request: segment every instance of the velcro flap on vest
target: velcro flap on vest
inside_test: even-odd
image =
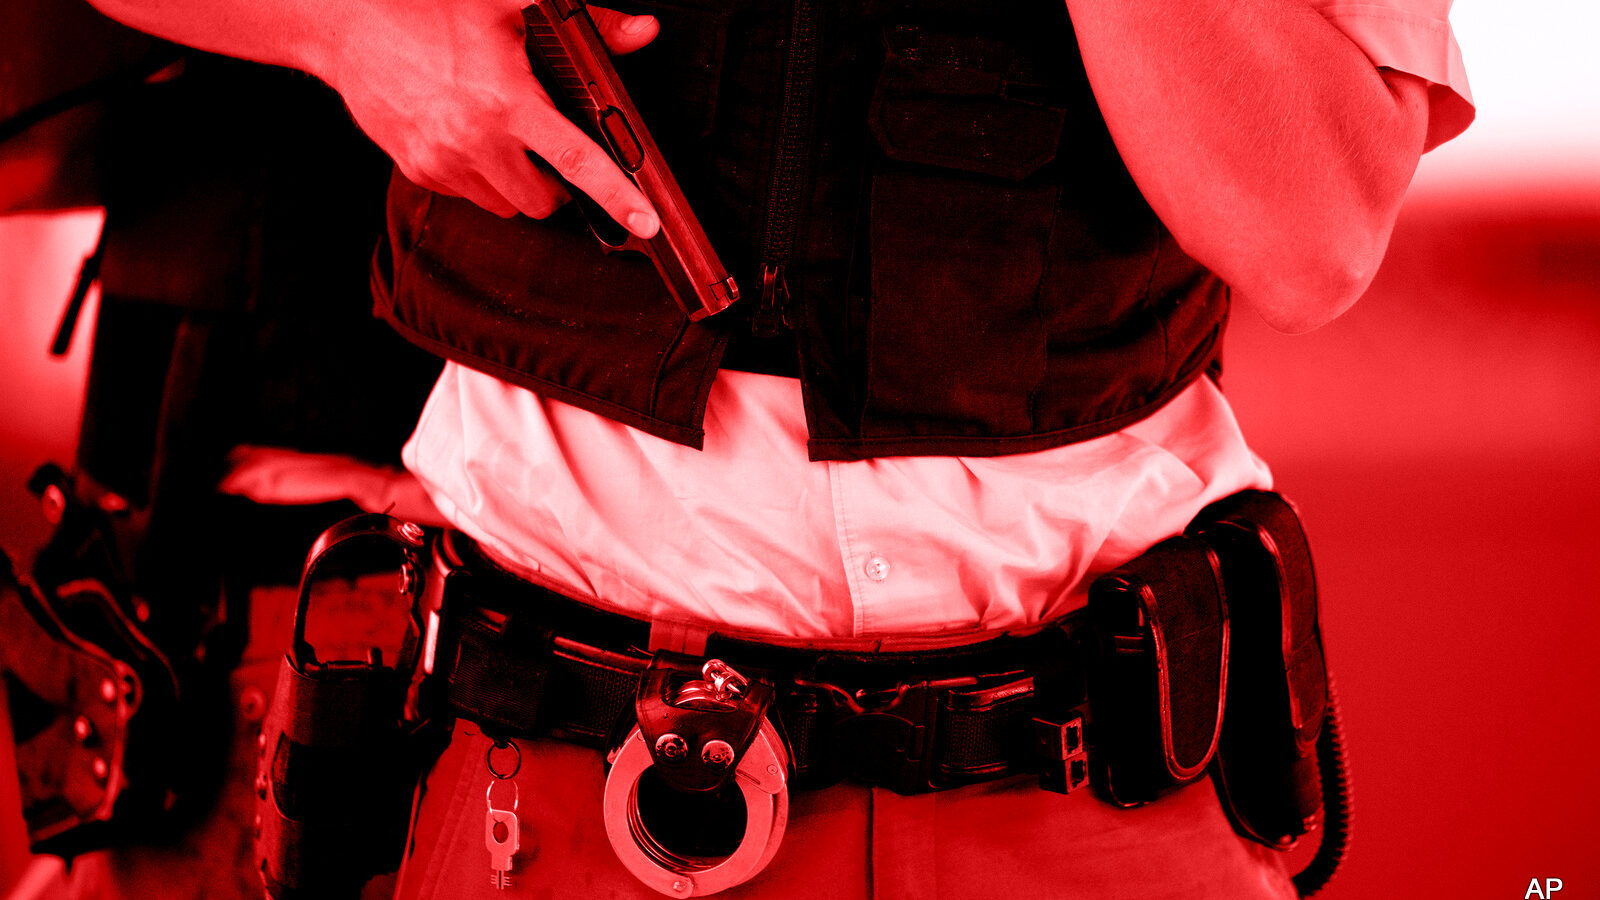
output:
[[[1093,736],[1103,786],[1119,804],[1146,802],[1168,788],[1199,779],[1216,751],[1222,723],[1222,699],[1226,690],[1228,637],[1227,607],[1216,555],[1202,541],[1179,537],[1162,542],[1131,562],[1096,580],[1091,587],[1089,606],[1098,631],[1101,650],[1091,689]]]

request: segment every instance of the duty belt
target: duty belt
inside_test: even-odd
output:
[[[1038,772],[1045,788],[1067,792],[1088,782],[1088,764],[1082,734],[1087,717],[1086,682],[1091,643],[1082,613],[1067,616],[1025,636],[1005,635],[955,647],[910,651],[852,652],[794,648],[710,633],[702,655],[724,661],[746,677],[773,685],[773,717],[790,750],[795,787],[820,787],[849,778],[907,794],[940,790],[1027,772]],[[436,671],[451,709],[495,737],[551,737],[600,748],[615,747],[627,732],[641,678],[651,664],[648,622],[596,608],[521,579],[499,567],[458,534],[435,544],[433,584],[441,591],[442,621]]]
[[[788,816],[790,787],[819,787],[848,777],[907,793],[933,791],[1035,770],[1043,788],[1068,793],[1093,778],[1098,795],[1121,806],[1140,805],[1213,772],[1224,808],[1240,834],[1282,851],[1319,824],[1328,800],[1328,830],[1312,864],[1295,882],[1307,894],[1328,881],[1346,847],[1348,795],[1322,651],[1309,549],[1293,507],[1271,492],[1245,491],[1208,506],[1187,528],[1092,582],[1086,610],[1023,632],[935,650],[907,640],[792,646],[660,626],[561,596],[506,573],[458,534],[427,541],[421,528],[380,514],[354,517],[320,536],[305,566],[292,645],[261,742],[257,785],[262,876],[274,897],[328,896],[330,884],[353,885],[397,862],[406,841],[364,827],[375,807],[410,803],[413,785],[453,715],[475,721],[499,749],[507,738],[556,737],[604,749],[609,766],[602,808],[607,834],[623,865],[650,887],[672,897],[715,893],[757,875],[778,850]],[[402,549],[401,591],[414,601],[399,663],[319,660],[304,636],[313,573],[327,551],[357,538],[379,538]],[[718,835],[682,843],[678,819],[700,815],[691,795],[745,807],[737,846]],[[508,874],[517,843],[491,828],[487,841],[496,884]],[[492,783],[487,798],[490,825],[515,822],[515,787],[507,810],[495,806]],[[328,786],[359,785],[359,802]],[[649,821],[666,812],[674,828],[659,831]],[[370,838],[352,844],[352,828]]]

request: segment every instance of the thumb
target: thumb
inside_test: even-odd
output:
[[[655,17],[648,15],[631,16],[606,8],[590,5],[588,9],[599,33],[613,55],[622,55],[639,49],[654,39],[659,32],[659,22]]]

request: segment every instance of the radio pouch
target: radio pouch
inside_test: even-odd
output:
[[[1285,851],[1320,822],[1323,803],[1316,746],[1328,704],[1328,684],[1318,617],[1316,587],[1308,545],[1295,510],[1280,494],[1247,490],[1206,507],[1187,531],[1210,546],[1220,561],[1233,630],[1226,701],[1226,720],[1213,773],[1223,806],[1240,833],[1267,846]]]
[[[1097,636],[1098,649],[1090,679],[1090,723],[1091,767],[1097,789],[1111,801],[1124,807],[1151,801],[1169,789],[1201,778],[1216,751],[1222,724],[1222,700],[1228,681],[1229,618],[1216,556],[1206,543],[1189,537],[1175,537],[1162,542],[1125,565],[1094,580],[1087,605]]]

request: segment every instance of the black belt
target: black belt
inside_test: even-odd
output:
[[[966,645],[932,650],[867,652],[800,649],[711,634],[703,655],[723,660],[746,676],[775,686],[774,716],[790,747],[796,787],[820,787],[848,777],[908,794],[938,790],[1030,771],[1043,771],[1046,785],[1067,791],[1087,778],[1081,727],[1086,717],[1086,671],[1091,647],[1082,614],[1074,614],[1026,636],[1001,636]],[[461,536],[437,544],[436,561],[445,574],[444,625],[437,654],[451,708],[495,737],[553,737],[603,749],[619,744],[631,722],[640,677],[650,663],[648,622],[581,603],[523,580],[497,566]]]

